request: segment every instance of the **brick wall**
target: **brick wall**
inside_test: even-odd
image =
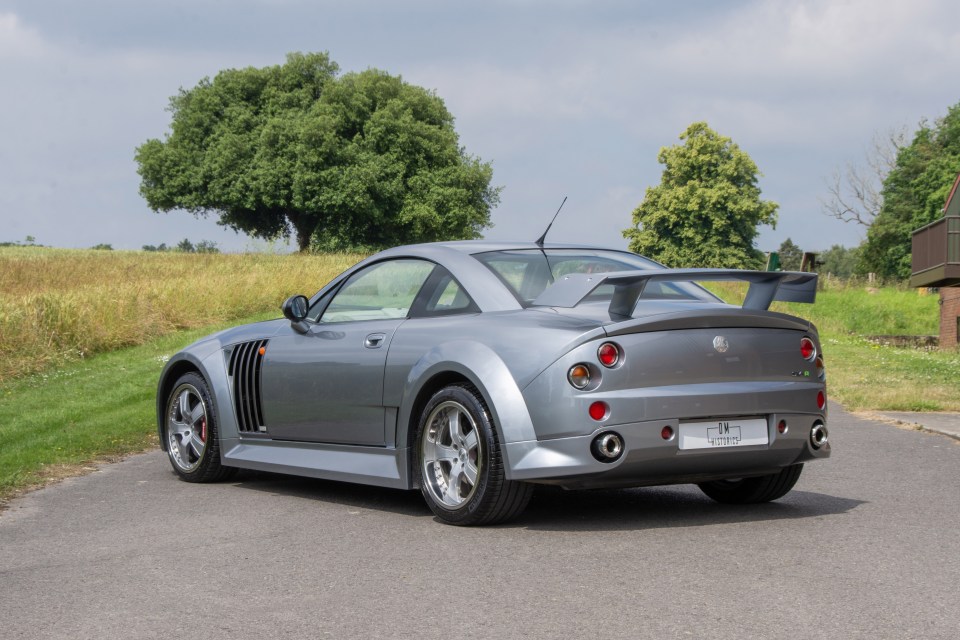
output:
[[[960,333],[960,301],[960,286],[956,287],[944,287],[940,289],[940,348],[945,349],[952,349],[958,347],[958,333]]]

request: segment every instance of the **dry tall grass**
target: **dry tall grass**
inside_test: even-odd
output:
[[[257,254],[199,254],[74,250],[16,247],[0,249],[0,381],[39,370],[92,354],[141,343],[176,330],[203,326],[245,317],[269,310],[278,310],[283,299],[294,293],[312,294],[335,275],[364,256],[340,254],[310,256]]]

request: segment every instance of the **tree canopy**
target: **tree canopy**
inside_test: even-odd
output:
[[[799,271],[802,263],[803,250],[788,237],[780,246],[778,251],[781,267],[784,271]]]
[[[949,109],[947,115],[932,124],[922,121],[910,144],[898,150],[895,163],[882,184],[883,205],[867,233],[867,237],[860,251],[858,269],[861,273],[873,272],[885,278],[908,278],[911,272],[911,232],[941,217],[943,206],[960,169],[960,103]]]
[[[171,98],[172,128],[164,140],[148,139],[135,153],[142,179],[140,191],[154,211],[185,210],[199,216],[217,214],[220,224],[265,239],[294,236],[301,252],[313,243],[327,248],[380,247],[419,241],[476,238],[490,223],[490,211],[498,202],[499,189],[491,187],[492,167],[469,154],[460,146],[453,118],[441,99],[432,92],[375,69],[340,75],[338,65],[325,53],[291,53],[283,65],[262,68],[228,69]]]
[[[719,135],[704,122],[690,124],[680,138],[685,143],[660,149],[658,161],[665,166],[659,186],[648,188],[642,202],[633,212],[634,226],[622,232],[630,241],[630,249],[673,267],[697,266],[731,268],[758,268],[763,266],[763,255],[754,246],[758,224],[776,224],[778,204],[762,200],[757,182],[760,173],[751,158],[727,137]]]
[[[848,278],[854,274],[858,258],[859,248],[847,248],[841,245],[835,244],[828,249],[823,251],[818,254],[817,259],[820,264],[817,271],[822,274],[829,274],[841,278]]]

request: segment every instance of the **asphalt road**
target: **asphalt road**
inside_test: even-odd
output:
[[[834,457],[808,466],[794,491],[776,503],[743,508],[714,504],[692,487],[583,492],[541,491],[520,521],[487,530],[444,527],[433,519],[418,494],[260,473],[220,485],[192,485],[177,481],[161,452],[147,453],[26,496],[0,516],[0,638],[18,638],[446,638],[958,638],[960,618],[960,444],[950,438],[857,419],[834,408],[830,423]]]

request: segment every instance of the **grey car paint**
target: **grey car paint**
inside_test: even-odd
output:
[[[271,338],[262,367],[262,389],[264,418],[274,439],[384,446],[386,442],[384,428],[384,369],[394,331],[405,321],[397,319],[325,325],[313,324],[305,334],[282,330]]]
[[[249,325],[210,335],[173,356],[162,372],[158,389],[158,428],[163,432],[166,400],[176,380],[186,371],[197,370],[210,386],[219,421],[221,461],[225,465],[403,488],[416,486],[411,466],[411,447],[425,399],[451,377],[470,381],[481,393],[502,443],[506,478],[575,487],[637,485],[693,481],[772,472],[789,465],[830,455],[830,446],[812,447],[806,434],[813,423],[827,418],[813,400],[825,387],[822,381],[797,378],[799,354],[785,346],[806,335],[821,349],[814,326],[800,319],[759,309],[743,309],[718,302],[640,301],[633,318],[619,317],[603,304],[584,302],[572,308],[523,305],[473,253],[538,249],[529,243],[454,242],[394,248],[363,260],[319,291],[310,300],[312,306],[331,294],[353,273],[382,260],[417,257],[443,265],[467,291],[481,312],[454,316],[340,323],[352,327],[312,324],[304,335],[284,319]],[[661,428],[692,417],[765,415],[768,423],[770,445],[718,452],[684,452],[658,435]],[[235,345],[258,339],[269,339],[262,371],[266,433],[240,433],[234,407],[232,382],[227,370],[228,351]],[[593,359],[599,341],[614,336],[627,353],[623,367],[603,373],[602,385],[585,393],[568,384],[565,371],[576,361]],[[599,462],[589,452],[594,435],[613,428],[623,435],[627,453],[613,464]],[[601,398],[611,404],[610,420],[594,421],[587,416],[586,405]],[[734,347],[723,358],[709,346],[720,330]],[[785,417],[798,426],[783,437],[775,424]],[[367,336],[383,334],[379,349],[365,347]],[[547,245],[547,250],[580,249],[577,245]]]

